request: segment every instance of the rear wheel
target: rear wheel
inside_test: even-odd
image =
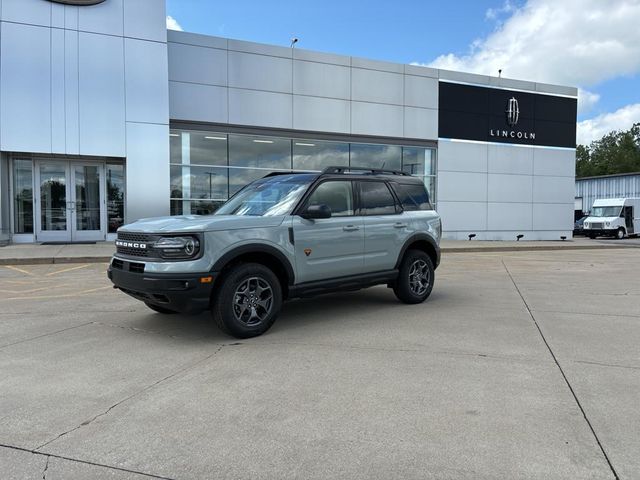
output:
[[[279,313],[282,302],[282,291],[279,281],[273,271],[263,265],[254,263],[238,264],[224,277],[219,291],[212,305],[212,317],[222,331],[237,338],[248,338],[260,335],[267,331],[274,323]]]
[[[418,250],[410,250],[406,252],[401,264],[397,280],[393,289],[396,296],[400,301],[409,304],[415,304],[420,303],[428,298],[433,288],[435,278],[435,274],[433,264],[430,258],[425,252]]]
[[[153,304],[145,302],[145,305],[152,310],[158,313],[165,314],[174,314],[179,312],[172,310]]]

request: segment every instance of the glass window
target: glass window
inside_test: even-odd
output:
[[[173,165],[170,167],[171,183],[171,198],[177,198],[200,199],[209,199],[226,200],[228,197],[228,177],[227,168],[196,166],[177,166]]]
[[[362,144],[351,144],[350,162],[350,166],[354,167],[373,168],[383,168],[393,170],[401,170],[401,164],[402,150],[400,146],[386,145]]]
[[[395,214],[396,210],[395,201],[393,196],[384,182],[375,181],[360,182],[360,187],[361,207],[363,215],[380,215]]]
[[[263,137],[240,135],[229,135],[229,165],[239,167],[263,168],[269,170],[291,170],[291,140],[273,137]]]
[[[329,166],[349,166],[349,143],[343,143],[309,140],[293,139],[293,170],[305,170],[320,171]]]
[[[13,171],[14,186],[13,191],[14,193],[14,229],[16,234],[25,233],[33,233],[33,173],[31,160],[13,160],[14,172]]]
[[[170,133],[170,163],[182,164],[182,136],[183,135],[180,131],[172,130]],[[189,135],[186,132],[185,135]]]
[[[208,165],[227,166],[227,136],[224,134],[208,132],[190,132],[188,137],[189,145],[189,161],[184,163],[189,163],[193,165]],[[183,142],[186,140],[183,132]]]
[[[352,181],[326,181],[319,185],[310,196],[306,206],[321,205],[325,205],[330,208],[333,216],[337,217],[354,215],[352,185]]]
[[[432,149],[417,147],[403,147],[402,152],[403,163],[402,170],[409,174],[422,176],[435,174],[435,168],[433,160],[434,155]]]
[[[314,175],[281,175],[257,181],[248,186],[223,205],[215,214],[220,215],[234,215],[267,216],[285,215],[289,213],[315,177]]]
[[[410,211],[423,210],[431,210],[432,208],[430,204],[427,192],[424,185],[411,183],[413,184],[393,184],[394,189],[404,210]]]
[[[248,184],[254,181],[264,177],[270,173],[270,171],[257,169],[233,168],[229,168],[229,196],[233,195],[242,188]]]
[[[120,164],[106,164],[107,176],[107,200],[108,230],[109,233],[115,233],[118,228],[124,224],[124,197],[125,193],[124,172],[124,165]]]

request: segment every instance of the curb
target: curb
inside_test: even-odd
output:
[[[440,251],[444,254],[455,253],[473,253],[520,252],[547,251],[577,250],[618,249],[625,249],[640,248],[638,245],[612,245],[595,244],[591,245],[545,245],[537,246],[533,245],[527,246],[502,246],[480,247],[442,247]],[[93,263],[109,263],[112,257],[110,256],[83,256],[81,257],[47,257],[25,258],[8,258],[0,259],[0,266],[9,265],[35,265],[58,264]]]
[[[551,251],[578,250],[594,250],[601,249],[605,250],[610,249],[625,249],[640,248],[638,245],[607,245],[598,244],[594,245],[581,245],[559,246],[548,245],[536,246],[529,246],[519,247],[515,246],[493,247],[441,247],[441,253],[468,253],[497,252],[512,252]]]
[[[0,265],[34,265],[57,264],[91,263],[109,263],[111,259],[111,256],[98,256],[94,257],[86,256],[84,257],[51,257],[29,258],[0,259]]]

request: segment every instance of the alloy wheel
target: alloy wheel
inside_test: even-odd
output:
[[[236,319],[248,326],[254,326],[259,324],[267,318],[271,311],[273,303],[273,292],[269,283],[262,278],[258,277],[251,277],[241,282],[234,294],[233,303],[233,311]]]
[[[426,262],[422,259],[418,259],[412,263],[409,272],[409,286],[412,293],[417,296],[423,296],[427,291],[430,284],[431,276],[429,268]]]

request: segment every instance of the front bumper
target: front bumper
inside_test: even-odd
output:
[[[144,302],[156,305],[179,312],[188,313],[198,313],[210,308],[210,301],[213,288],[213,282],[207,283],[202,283],[200,278],[212,276],[215,280],[215,275],[209,272],[198,274],[176,274],[170,273],[162,274],[130,271],[131,263],[136,263],[119,260],[115,265],[113,260],[106,273],[116,288],[133,297]]]
[[[616,229],[583,229],[582,234],[586,236],[616,236],[618,230]]]

